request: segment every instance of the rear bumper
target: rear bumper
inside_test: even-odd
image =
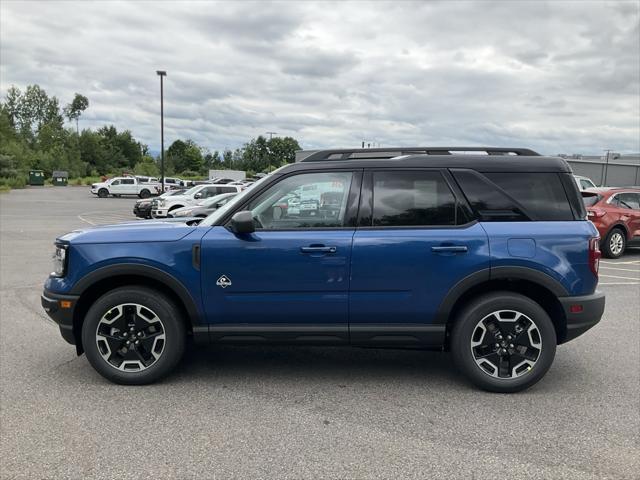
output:
[[[565,343],[581,335],[594,326],[599,322],[604,312],[605,304],[605,294],[597,291],[593,294],[584,296],[566,297],[560,297],[559,300],[564,310],[567,322],[565,338],[560,343]],[[581,311],[578,306],[582,307]],[[580,310],[580,311],[571,311],[573,310]]]
[[[47,314],[59,327],[62,337],[70,344],[75,345],[76,341],[73,329],[73,316],[77,301],[80,296],[74,295],[66,295],[56,294],[45,290],[41,296],[41,304]],[[68,307],[61,302],[70,302]]]

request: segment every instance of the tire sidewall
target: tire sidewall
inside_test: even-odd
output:
[[[537,303],[525,296],[509,292],[500,292],[481,297],[471,302],[458,316],[452,330],[451,350],[453,354],[455,364],[466,377],[476,385],[485,390],[494,392],[509,393],[523,390],[538,382],[547,372],[554,360],[557,341],[555,329],[551,320],[546,312]],[[471,349],[471,337],[478,322],[486,316],[498,310],[513,310],[523,313],[533,320],[539,329],[542,341],[542,350],[539,357],[531,371],[519,377],[512,379],[503,379],[492,377],[480,369],[475,362]]]
[[[107,190],[103,188],[98,191],[98,197],[103,198],[105,198],[109,196],[108,190]]]
[[[123,287],[107,293],[98,299],[90,308],[84,320],[82,328],[82,338],[84,350],[88,360],[98,373],[112,382],[123,384],[146,384],[154,382],[168,374],[176,365],[183,355],[186,335],[184,322],[177,307],[160,293],[145,287]],[[98,350],[95,336],[98,324],[103,315],[112,307],[126,303],[136,303],[151,309],[162,321],[165,331],[165,345],[161,356],[155,363],[145,370],[138,372],[126,372],[118,370],[110,365],[103,359]]]
[[[145,199],[150,197],[151,195],[150,191],[146,189],[144,189],[140,192],[139,196],[140,198]]]

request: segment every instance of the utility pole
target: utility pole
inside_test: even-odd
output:
[[[604,177],[602,186],[606,186],[607,182],[608,168],[609,162],[610,150],[608,149],[604,152],[606,152],[605,165]]]
[[[268,173],[272,172],[271,171],[271,161],[270,150],[269,146],[267,146],[268,160]],[[279,132],[273,132],[269,131],[264,133],[270,135],[270,137],[269,141],[271,141],[273,137],[273,135],[275,135]]]
[[[163,107],[163,77],[167,75],[166,71],[161,71],[159,70],[155,72],[160,76],[160,89],[161,111],[161,187],[160,189],[163,194],[164,192],[164,130]]]

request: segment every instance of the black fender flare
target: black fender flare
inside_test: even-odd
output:
[[[530,281],[547,289],[557,297],[565,297],[570,295],[566,289],[560,282],[549,275],[533,268],[517,266],[505,266],[503,267],[494,267],[481,270],[473,273],[464,278],[451,288],[439,306],[434,319],[434,324],[445,324],[448,322],[450,313],[457,302],[464,294],[472,288],[480,284],[493,280],[509,279]]]
[[[157,281],[165,285],[177,295],[184,305],[190,318],[189,319],[192,325],[196,325],[201,323],[201,315],[193,298],[186,287],[177,279],[170,274],[156,267],[135,263],[122,263],[101,267],[87,274],[77,281],[69,293],[80,296],[87,290],[98,282],[111,277],[128,275],[144,277]]]

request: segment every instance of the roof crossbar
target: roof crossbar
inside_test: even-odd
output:
[[[486,147],[392,147],[388,148],[380,148],[334,149],[311,151],[298,151],[296,161],[303,162],[345,160],[368,159],[387,159],[407,155],[450,155],[465,152],[481,152],[491,156],[502,156],[506,155],[527,156],[539,156],[540,154],[530,149],[522,148]]]

